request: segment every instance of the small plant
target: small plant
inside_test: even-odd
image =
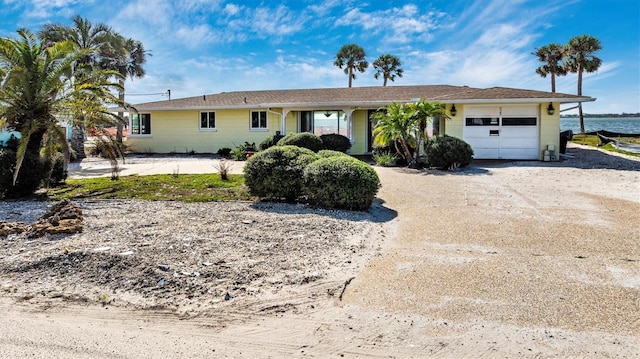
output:
[[[108,295],[105,293],[101,293],[99,297],[102,305],[104,306],[108,304]]]
[[[395,165],[395,163],[397,159],[397,155],[392,153],[389,151],[385,151],[380,153],[375,153],[373,154],[373,158],[376,164],[380,166],[387,167]]]
[[[218,149],[217,154],[222,157],[225,158],[229,158],[233,149],[225,147],[223,148]]]
[[[213,164],[213,167],[219,172],[221,180],[226,181],[230,180],[229,179],[228,175],[233,166],[233,164],[229,162],[224,159],[223,159]]]
[[[256,146],[255,143],[251,143],[247,141],[246,140],[243,144],[237,145],[236,144],[236,149],[231,151],[231,153],[234,159],[238,161],[243,161],[247,159],[252,154],[256,152],[257,152]]]
[[[320,136],[320,138],[323,144],[323,148],[327,150],[332,150],[341,152],[346,153],[351,147],[351,141],[345,136],[338,134],[324,134]]]
[[[172,170],[172,177],[177,178],[179,177],[179,165],[176,165],[176,168]]]
[[[290,133],[277,142],[278,146],[291,145],[309,149],[314,152],[317,152],[323,149],[323,145],[322,141],[319,137],[312,133],[308,132],[301,133]]]

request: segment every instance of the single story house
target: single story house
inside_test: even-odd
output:
[[[258,143],[275,133],[312,132],[316,134],[339,133],[348,137],[352,143],[350,153],[355,155],[370,154],[373,149],[372,129],[376,126],[369,117],[372,113],[394,102],[401,103],[414,102],[420,99],[444,102],[449,119],[434,124],[434,132],[464,139],[471,145],[477,159],[514,159],[543,160],[545,149],[558,150],[560,142],[559,112],[561,104],[595,101],[592,97],[502,87],[484,88],[443,85],[419,85],[415,86],[389,86],[224,92],[217,94],[137,104],[133,106],[137,112],[130,113],[128,144],[133,152],[144,153],[215,153],[221,148],[232,148],[247,141]]]

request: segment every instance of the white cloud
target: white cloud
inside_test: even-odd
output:
[[[366,12],[359,8],[351,9],[338,19],[335,24],[337,26],[358,26],[373,35],[382,35],[382,42],[389,43],[407,43],[416,41],[425,42],[429,42],[432,38],[432,32],[439,27],[444,20],[444,13],[435,12],[421,13],[419,8],[411,3],[399,8],[395,7],[390,9]]]

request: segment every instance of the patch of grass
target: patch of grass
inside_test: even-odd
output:
[[[114,181],[106,177],[87,179],[69,179],[64,186],[50,189],[46,192],[49,199],[58,200],[65,198],[72,199],[84,199],[88,198],[107,199],[167,200],[190,202],[197,202],[243,200],[254,200],[244,183],[244,175],[230,174],[227,181],[221,180],[219,174],[170,174],[143,176],[126,176]]]
[[[614,147],[610,143],[603,146],[597,146],[600,142],[598,136],[594,135],[587,135],[577,134],[573,136],[571,142],[582,145],[586,145],[592,147],[597,147],[608,151],[625,154],[631,156],[640,157],[640,154],[636,154],[620,150]],[[622,137],[614,139],[625,142],[640,144],[640,138],[625,138]]]

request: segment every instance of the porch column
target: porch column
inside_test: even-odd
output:
[[[353,123],[353,119],[352,115],[355,110],[356,109],[350,108],[345,110],[341,110],[346,113],[345,114],[347,117],[347,136],[350,140],[352,144],[355,143],[354,135],[353,130],[354,125]]]
[[[286,133],[286,118],[288,114],[291,111],[288,109],[284,108],[282,109],[281,122],[280,131],[281,135],[285,135]]]

